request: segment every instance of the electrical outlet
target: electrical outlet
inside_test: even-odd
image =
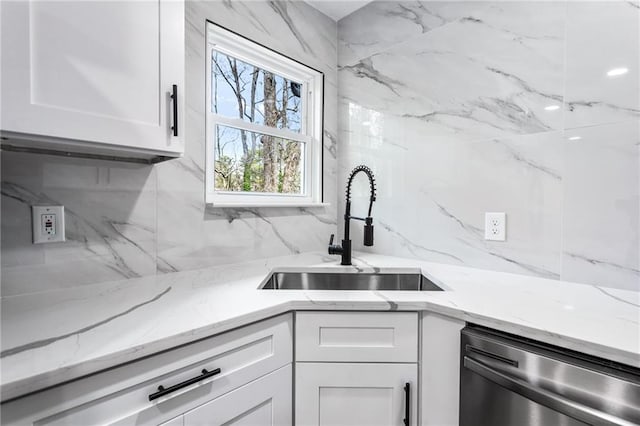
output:
[[[33,239],[34,244],[54,242],[63,242],[66,240],[65,236],[64,213],[64,206],[32,206],[32,217]]]
[[[506,213],[502,212],[486,212],[485,215],[485,240],[498,241],[506,241]]]
[[[41,229],[44,235],[51,236],[56,235],[56,214],[42,214],[41,217]]]

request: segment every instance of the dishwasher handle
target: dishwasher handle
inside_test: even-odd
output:
[[[592,408],[569,399],[557,394],[535,386],[524,380],[502,373],[475,359],[465,356],[464,359],[464,367],[501,386],[509,390],[517,393],[528,399],[573,418],[590,424],[608,426],[637,426],[637,424]]]

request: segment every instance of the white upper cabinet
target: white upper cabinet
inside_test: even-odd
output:
[[[184,0],[110,1],[25,1],[1,2],[1,123],[3,144],[34,148],[103,154],[125,157],[179,156],[183,151],[184,37]],[[174,84],[177,90],[177,100],[172,97]]]

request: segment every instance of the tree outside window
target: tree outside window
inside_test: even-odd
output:
[[[297,201],[285,197],[296,197],[302,203],[318,203],[321,174],[321,144],[322,74],[314,70],[209,23],[208,37],[215,39],[209,41],[208,88],[208,149],[210,153],[207,172],[213,187],[206,190],[213,198],[225,196],[227,200],[238,194],[261,196],[255,200],[270,202]],[[264,199],[266,194],[273,195],[272,200]]]

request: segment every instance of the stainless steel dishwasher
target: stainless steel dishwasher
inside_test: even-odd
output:
[[[640,370],[498,332],[478,326],[467,326],[461,332],[460,426],[521,426],[640,425]]]

